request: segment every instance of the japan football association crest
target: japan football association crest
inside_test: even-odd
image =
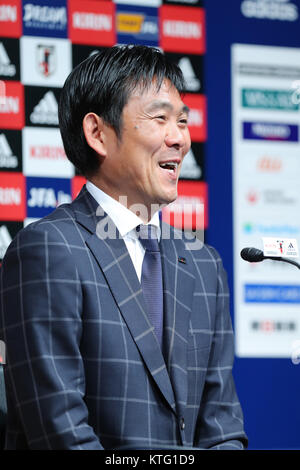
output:
[[[44,45],[38,44],[37,47],[37,64],[38,70],[41,75],[45,77],[47,77],[51,75],[55,72],[56,68],[56,53],[55,46],[51,45]]]

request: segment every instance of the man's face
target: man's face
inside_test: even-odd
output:
[[[158,92],[154,84],[149,90],[142,92],[138,89],[134,91],[123,111],[122,118],[123,125],[120,140],[118,140],[114,131],[110,128],[107,140],[107,155],[102,165],[99,173],[101,188],[117,200],[121,196],[127,196],[127,205],[142,204],[149,210],[152,204],[167,204],[177,199],[177,184],[183,159],[190,147],[190,137],[187,125],[188,113],[177,90],[168,81],[164,81]]]

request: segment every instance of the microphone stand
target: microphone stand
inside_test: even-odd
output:
[[[291,264],[295,266],[299,269],[300,269],[300,265],[296,262],[287,258],[281,257],[264,256],[263,260],[264,259],[269,259],[277,261],[282,261]]]
[[[240,255],[242,259],[251,263],[256,262],[260,262],[266,259],[285,262],[291,264],[299,269],[300,269],[300,264],[295,261],[288,258],[283,257],[269,256],[265,256],[262,250],[252,247],[246,247],[248,248],[243,248],[240,253]]]

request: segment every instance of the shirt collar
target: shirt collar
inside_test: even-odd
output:
[[[137,238],[136,232],[135,230],[138,225],[143,224],[143,221],[135,214],[122,204],[104,192],[90,181],[87,181],[86,188],[96,201],[113,221],[122,237],[127,236]],[[159,212],[156,212],[148,223],[156,227],[158,241],[160,239],[161,232],[160,227]]]

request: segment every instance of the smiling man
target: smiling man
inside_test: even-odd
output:
[[[60,206],[52,214],[20,231],[8,249],[2,266],[1,289],[2,312],[1,335],[6,344],[7,362],[5,371],[8,413],[6,449],[241,449],[248,443],[243,428],[243,418],[232,377],[233,341],[226,276],[220,259],[214,248],[186,241],[184,233],[168,228],[160,222],[158,209],[177,198],[177,184],[183,159],[191,146],[187,123],[189,110],[182,101],[183,79],[181,70],[156,49],[142,46],[121,46],[105,50],[87,59],[72,71],[62,90],[59,112],[61,134],[68,158],[88,181],[73,203]],[[112,237],[98,229],[107,220],[115,229]]]
[[[91,181],[108,195],[117,200],[123,195],[127,195],[127,203],[129,207],[135,204],[143,204],[151,215],[151,205],[167,204],[175,200],[177,196],[177,184],[183,159],[190,147],[190,138],[187,125],[188,109],[182,102],[179,92],[167,78],[159,86],[155,78],[148,85],[146,90],[141,89],[141,84],[133,91],[123,110],[122,117],[121,139],[116,133],[114,129],[99,116],[95,113],[87,113],[83,120],[83,128],[86,140],[91,148],[103,158],[100,171],[90,177]]]

